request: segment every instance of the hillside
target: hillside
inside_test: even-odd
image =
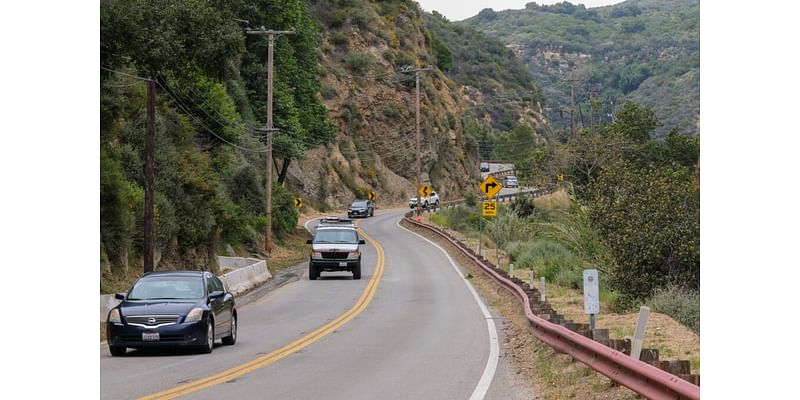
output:
[[[531,78],[511,83],[498,79],[493,89],[463,86],[458,59],[446,63],[447,46],[424,26],[422,12],[414,1],[402,0],[375,2],[365,0],[273,1],[246,0],[232,3],[156,2],[144,0],[105,0],[101,2],[100,90],[101,154],[101,272],[117,274],[142,264],[145,104],[145,80],[151,76],[156,82],[156,264],[159,268],[192,267],[216,268],[214,254],[225,254],[231,248],[238,254],[257,254],[263,246],[265,165],[264,128],[266,121],[266,38],[245,34],[246,20],[254,27],[295,30],[296,34],[278,37],[275,42],[274,120],[278,130],[274,136],[273,232],[278,242],[290,234],[298,219],[291,197],[302,197],[305,204],[319,210],[340,209],[370,191],[378,193],[378,208],[405,201],[415,190],[415,95],[413,74],[401,73],[400,68],[434,66],[434,70],[420,74],[420,95],[422,151],[422,177],[445,199],[461,197],[478,178],[477,157],[464,128],[478,124],[502,131],[523,124],[535,127],[541,124],[540,109],[517,107],[511,121],[492,120],[492,112],[475,112],[484,102],[484,89],[489,97],[504,93],[525,93]],[[486,82],[492,71],[470,72],[474,82]],[[521,88],[510,92],[504,85]]]
[[[531,2],[522,10],[494,11],[488,8],[459,24],[476,29],[500,40],[513,50],[541,85],[549,106],[547,110],[551,120],[564,131],[569,124],[569,115],[561,111],[572,106],[570,79],[574,79],[576,101],[581,104],[584,124],[588,126],[590,118],[607,119],[612,112],[612,100],[615,108],[627,99],[651,107],[664,125],[655,131],[655,136],[664,136],[669,127],[678,126],[683,133],[699,134],[699,0],[629,0],[616,5],[589,9],[566,2],[544,7]],[[600,100],[603,104],[595,104],[593,114],[589,98]]]

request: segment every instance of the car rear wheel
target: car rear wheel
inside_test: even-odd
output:
[[[123,346],[109,346],[109,349],[112,356],[123,356],[126,354],[127,348]]]
[[[222,343],[225,345],[234,345],[236,341],[237,335],[237,317],[234,313],[231,319],[230,335],[222,338]]]
[[[205,344],[201,348],[201,352],[207,354],[213,352],[214,336],[214,322],[212,318],[209,318],[208,322],[207,331],[207,339]]]
[[[354,267],[352,271],[353,273],[353,279],[356,280],[362,279],[361,278],[361,263],[359,260],[359,263]]]

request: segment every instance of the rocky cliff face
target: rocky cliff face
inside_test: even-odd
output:
[[[319,18],[323,33],[321,80],[323,84],[322,95],[326,106],[338,127],[338,134],[334,144],[313,149],[307,153],[306,159],[293,164],[289,170],[288,183],[304,195],[313,207],[344,206],[357,197],[365,197],[368,191],[377,192],[380,204],[401,203],[416,192],[415,106],[416,98],[414,74],[399,71],[404,66],[419,68],[435,65],[421,20],[421,12],[415,2],[401,1],[373,3],[353,1],[333,3],[320,0],[312,11]],[[467,151],[461,120],[464,107],[463,88],[435,68],[420,74],[420,114],[422,181],[431,185],[445,199],[459,198],[478,181],[477,157]]]

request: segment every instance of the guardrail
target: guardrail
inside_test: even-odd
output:
[[[622,352],[599,343],[565,327],[551,322],[534,314],[531,306],[532,302],[529,295],[535,293],[530,289],[526,290],[521,287],[522,282],[515,278],[507,278],[504,272],[496,270],[492,265],[458,240],[448,234],[428,225],[416,222],[406,214],[405,221],[420,228],[428,230],[448,241],[492,279],[511,292],[522,302],[525,314],[530,324],[529,329],[538,339],[560,352],[567,354],[618,383],[649,399],[688,399],[695,400],[700,398],[700,387],[647,363],[632,358]]]
[[[502,177],[515,175],[515,169],[506,169],[504,170],[500,170],[492,172],[488,174],[495,177]]]

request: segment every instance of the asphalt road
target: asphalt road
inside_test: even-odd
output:
[[[402,399],[417,398],[454,399],[481,398],[516,398],[514,375],[502,359],[498,363],[496,347],[490,358],[490,343],[497,345],[497,333],[490,334],[495,312],[481,308],[462,277],[440,249],[396,225],[403,213],[393,210],[359,222],[360,227],[381,245],[385,256],[383,274],[374,297],[362,312],[339,328],[298,351],[235,379],[194,392],[184,397],[200,399],[266,398],[287,399]],[[105,345],[100,349],[101,398],[114,399],[134,398],[159,392],[239,366],[299,339],[349,310],[359,299],[373,276],[378,258],[378,250],[368,243],[362,247],[362,280],[351,280],[351,273],[323,273],[321,280],[309,281],[306,277],[286,285],[239,309],[240,321],[238,341],[234,346],[217,345],[211,355],[169,351],[148,352],[129,351],[126,357],[111,357]]]

